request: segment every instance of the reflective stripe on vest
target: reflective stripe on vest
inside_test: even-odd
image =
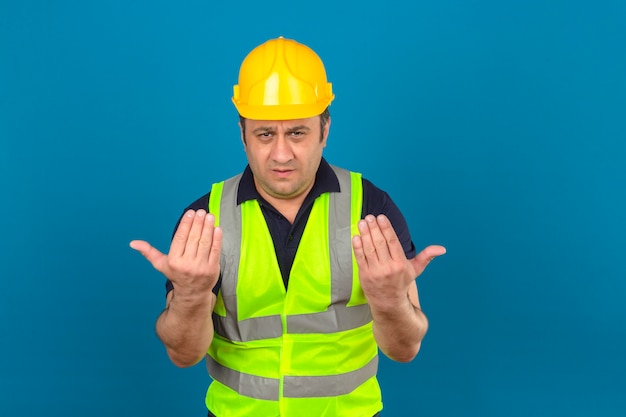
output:
[[[376,374],[378,365],[378,356],[375,356],[368,364],[358,370],[338,375],[320,376],[300,376],[296,377],[286,376],[285,381],[284,397],[292,398],[325,397],[335,396],[348,394],[364,382]],[[221,365],[207,355],[207,368],[214,379],[245,396],[260,399],[277,401],[279,397],[279,379],[266,378],[235,371]]]

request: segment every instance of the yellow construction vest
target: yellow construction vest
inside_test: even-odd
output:
[[[357,224],[361,217],[362,201],[362,183],[360,174],[333,167],[340,184],[340,192],[324,193],[315,200],[290,272],[288,292],[284,286],[272,239],[258,202],[254,199],[236,205],[238,185],[241,175],[213,185],[208,208],[224,231],[224,238],[221,261],[222,281],[213,315],[215,331],[213,341],[207,353],[207,368],[213,380],[207,392],[206,405],[217,417],[370,417],[382,409],[381,393],[376,377],[378,362],[378,349],[372,333],[372,317],[358,279],[358,269],[351,246],[351,237],[358,233]]]

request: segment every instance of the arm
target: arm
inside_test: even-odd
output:
[[[429,246],[412,259],[408,260],[388,219],[383,214],[376,217],[369,215],[359,222],[360,236],[353,236],[353,246],[356,260],[359,267],[359,279],[372,313],[374,336],[382,352],[390,358],[402,362],[411,361],[417,354],[428,327],[428,322],[420,307],[415,280],[433,258],[444,254],[446,249],[441,246]]]
[[[171,361],[179,367],[186,367],[194,365],[203,359],[212,341],[213,331],[212,313],[217,297],[211,292],[207,295],[201,294],[197,296],[185,297],[172,290],[167,296],[166,307],[157,320],[156,325],[156,333],[164,345]]]
[[[215,217],[203,210],[190,210],[185,213],[175,233],[168,256],[162,253],[145,241],[132,241],[130,245],[141,253],[152,265],[172,282],[173,289],[167,296],[166,307],[157,320],[156,327],[157,334],[165,346],[169,357],[176,366],[185,367],[195,365],[204,357],[212,341],[213,333],[212,313],[216,298],[212,290],[217,282],[220,271],[219,261],[222,241],[222,230],[214,226]]]

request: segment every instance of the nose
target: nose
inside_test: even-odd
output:
[[[273,144],[271,156],[273,160],[277,163],[282,164],[288,163],[293,157],[293,153],[290,144],[288,140],[284,134],[279,134]]]

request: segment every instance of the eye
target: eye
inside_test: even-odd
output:
[[[255,136],[260,140],[265,141],[272,138],[272,132],[266,131],[264,132],[259,133]]]
[[[301,131],[293,131],[292,133],[291,131],[291,136],[295,138],[303,137],[305,134],[305,132]]]

